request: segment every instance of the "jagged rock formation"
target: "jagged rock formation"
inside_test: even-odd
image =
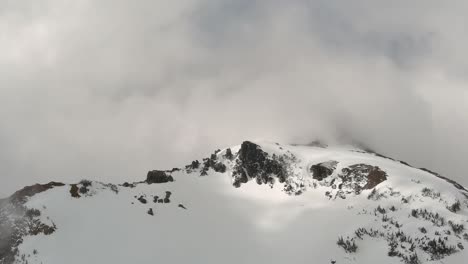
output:
[[[285,182],[288,175],[282,157],[277,157],[276,155],[269,157],[268,153],[264,152],[258,145],[248,141],[244,141],[241,145],[233,172],[233,185],[236,187],[240,187],[242,183],[247,183],[250,178],[255,178],[258,184],[273,184],[275,176],[279,181],[281,183]]]

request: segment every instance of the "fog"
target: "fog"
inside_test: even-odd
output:
[[[343,137],[363,142],[379,152],[441,173],[466,185],[468,181],[464,166],[468,152],[468,78],[466,1],[308,1],[189,0],[177,1],[108,1],[34,0],[26,1],[0,0],[0,197],[6,196],[25,185],[53,180],[71,182],[85,178],[117,182],[143,179],[149,169],[166,169],[187,164],[193,159],[205,157],[215,149],[239,144],[245,139],[261,139],[288,143],[310,141],[317,138],[332,140]]]

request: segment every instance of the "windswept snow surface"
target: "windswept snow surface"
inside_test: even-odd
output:
[[[225,172],[216,172],[210,167],[206,176],[201,176],[203,161],[199,168],[189,168],[169,173],[175,181],[155,184],[143,182],[115,188],[94,181],[79,198],[71,196],[70,185],[53,188],[33,196],[25,203],[26,207],[40,210],[40,221],[57,228],[52,234],[27,235],[19,245],[15,263],[73,264],[92,263],[288,263],[354,263],[365,264],[386,263],[436,263],[459,264],[467,262],[468,228],[467,193],[451,183],[428,172],[349,146],[334,146],[322,147],[282,145],[275,143],[256,142],[257,146],[269,156],[286,157],[280,160],[287,170],[287,182],[281,183],[277,180],[259,185],[252,175],[237,188],[232,185],[237,166],[246,171],[238,161],[242,146],[232,147],[233,158],[226,158],[226,150],[219,151],[210,158],[226,166]],[[345,177],[342,170],[356,164],[376,166],[386,174],[387,179],[366,190],[356,175]],[[330,175],[319,181],[314,178],[310,166],[335,161],[336,167]],[[447,250],[434,243],[434,250],[428,247],[429,241],[441,238]],[[356,246],[355,250],[337,244],[340,237]],[[293,191],[284,191],[287,183],[293,186]],[[452,206],[460,202],[460,209]]]

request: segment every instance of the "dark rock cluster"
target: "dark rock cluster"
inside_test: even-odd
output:
[[[285,182],[288,175],[285,165],[281,158],[275,155],[270,158],[267,153],[262,150],[260,146],[248,141],[242,142],[242,144],[238,154],[238,159],[233,171],[233,185],[236,187],[240,187],[242,183],[247,183],[249,178],[255,178],[258,184],[274,184],[274,177],[278,178],[281,183]]]
[[[186,166],[185,165],[186,170],[195,170],[199,168],[200,166],[200,162],[198,160],[194,160],[193,162],[192,160],[192,163]]]
[[[165,171],[154,170],[148,172],[146,181],[148,184],[157,183],[155,184],[162,183],[172,182],[174,181],[174,177],[173,179],[172,175],[166,173]]]
[[[381,170],[379,167],[365,164],[355,164],[343,169],[340,177],[342,180],[343,184],[354,182],[354,188],[357,194],[364,190],[372,189],[376,186],[387,179],[387,175],[385,171]],[[361,185],[362,183],[366,183],[362,186]]]
[[[171,202],[170,198],[172,194],[172,192],[168,191],[165,192],[165,197],[163,198],[158,197],[160,196],[155,195],[153,198],[153,202],[156,203],[169,203]]]
[[[220,151],[218,150],[208,158],[203,159],[203,166],[201,170],[201,176],[206,176],[210,168],[214,170],[215,172],[224,173],[226,172],[226,165],[218,160],[217,153]]]

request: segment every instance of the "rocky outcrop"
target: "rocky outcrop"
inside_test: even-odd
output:
[[[382,171],[379,167],[375,167],[368,173],[367,180],[367,184],[362,188],[365,190],[373,189],[374,187],[383,182],[386,180],[387,180],[387,175],[385,171]]]
[[[165,195],[164,202],[165,203],[169,203],[171,202],[170,198],[172,194],[172,192],[168,191],[167,190]]]
[[[150,216],[154,216],[154,213],[152,208],[149,208],[147,212],[147,214],[152,215]]]
[[[201,176],[206,176],[208,173],[209,169],[213,169],[215,172],[224,173],[225,173],[227,168],[225,164],[219,161],[218,162],[218,158],[217,154],[219,151],[219,150],[212,154],[210,158],[207,158],[203,159],[203,166],[201,170]]]
[[[333,161],[326,161],[328,162],[324,162],[317,164],[311,166],[310,171],[312,172],[313,178],[319,181],[321,181],[327,177],[331,175],[332,175],[335,170],[338,163],[339,162]]]
[[[79,193],[79,188],[77,184],[71,184],[70,191],[69,191],[72,197],[76,198],[80,198],[82,196]]]
[[[355,164],[343,169],[341,174],[339,176],[342,181],[340,189],[343,187],[348,187],[348,189],[352,189],[358,195],[362,190],[366,190],[371,189],[387,179],[387,175],[385,171],[382,171],[379,167],[365,164]]]
[[[16,192],[11,196],[7,199],[13,203],[23,204],[28,199],[26,198],[31,197],[38,193],[40,193],[48,190],[54,187],[64,186],[65,184],[64,183],[56,182],[50,182],[46,184],[36,184],[31,186],[27,186],[20,190]]]
[[[172,175],[166,173],[165,171],[154,170],[148,172],[146,182],[149,184],[155,183],[157,184],[162,183],[173,182],[174,180],[172,176]]]
[[[248,141],[243,142],[239,151],[237,160],[233,172],[233,185],[239,188],[241,184],[247,182],[249,178],[255,178],[258,184],[274,183],[274,177],[278,178],[279,182],[284,183],[287,177],[287,171],[284,163],[281,158],[274,155],[270,158],[268,154],[262,150],[260,146]]]
[[[39,210],[27,208],[23,204],[27,202],[28,198],[55,187],[64,186],[64,183],[55,182],[51,182],[47,184],[37,184],[30,186],[28,186],[16,192],[8,198],[1,201],[0,208],[0,263],[5,264],[15,263],[15,259],[18,255],[18,247],[23,241],[23,237],[28,236],[32,236],[40,234],[49,235],[53,233],[56,229],[55,225],[51,225],[41,222],[40,217],[41,213]]]

